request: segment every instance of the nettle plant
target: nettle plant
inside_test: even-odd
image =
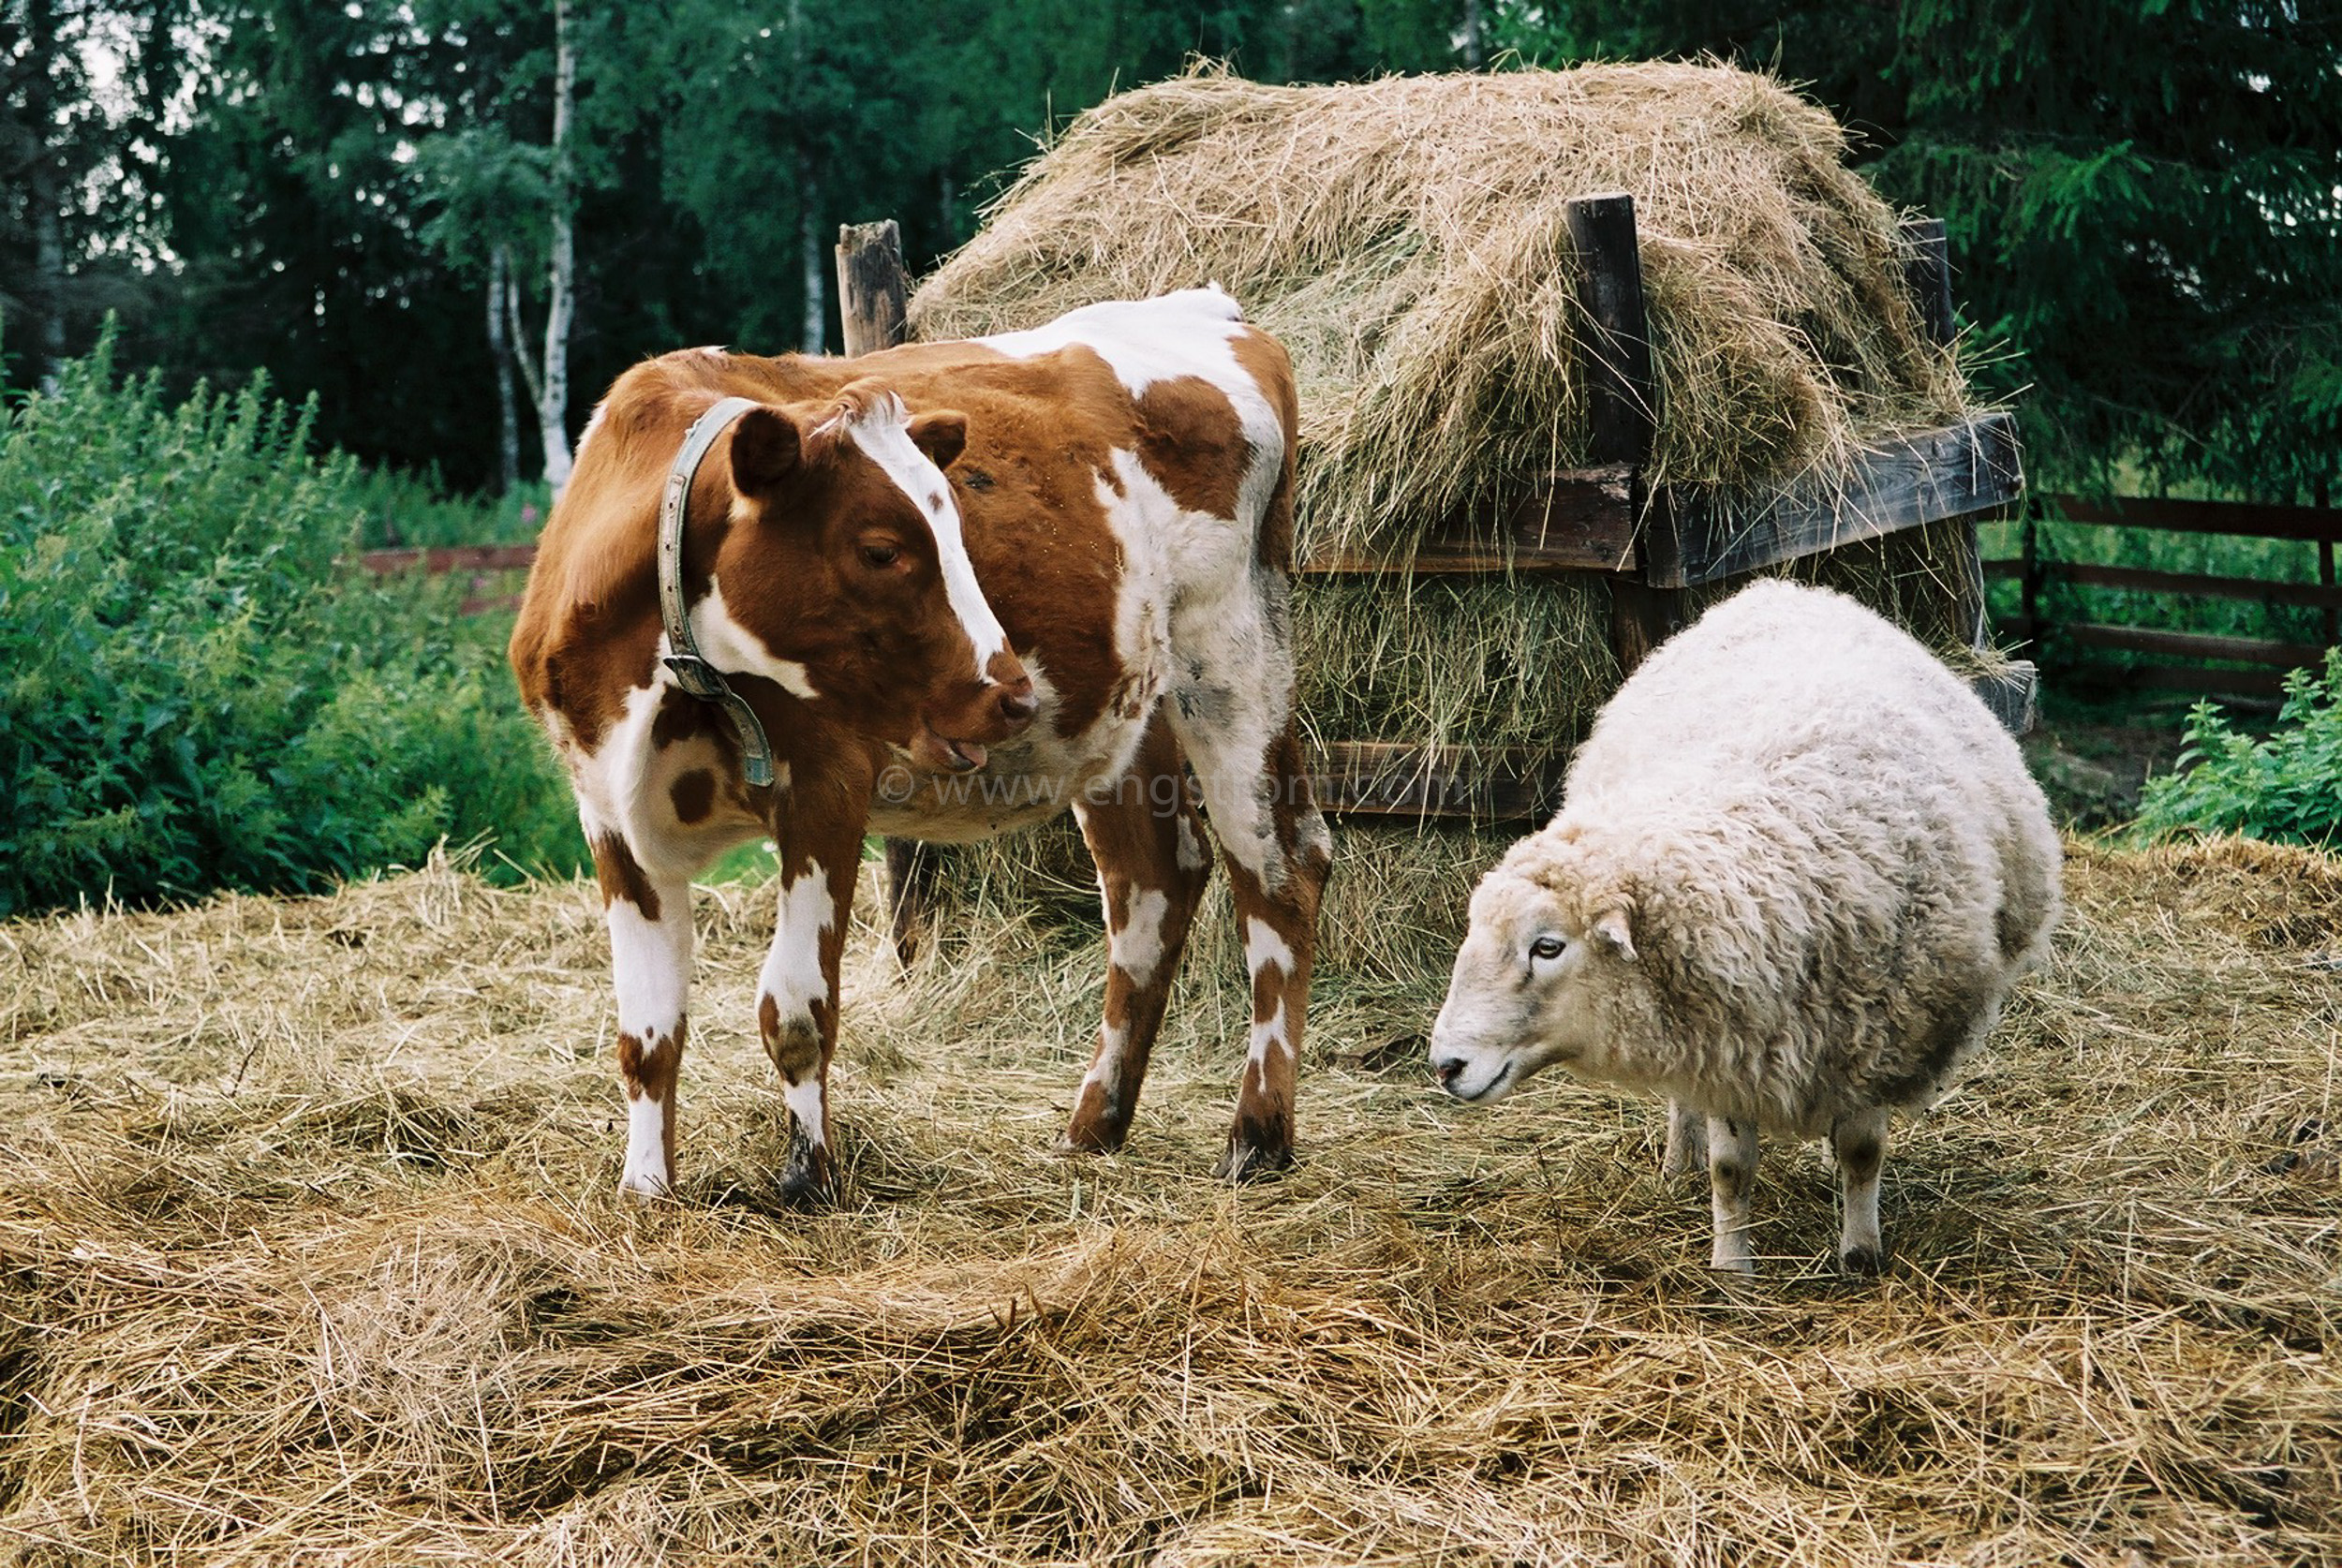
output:
[[[2149,780],[2142,795],[2139,826],[2151,836],[2185,832],[2230,832],[2255,837],[2331,846],[2342,840],[2342,649],[2328,649],[2323,673],[2299,669],[2289,675],[2277,728],[2264,738],[2240,732],[2212,703],[2199,703],[2190,713],[2184,749],[2173,773]]]
[[[110,344],[64,369],[53,391],[27,397],[0,422],[0,914],[108,898],[145,904],[221,890],[300,891],[426,857],[439,841],[493,838],[513,861],[573,866],[581,854],[557,777],[517,704],[493,643],[456,622],[444,588],[381,584],[351,568],[363,477],[348,458],[309,453],[309,418],[255,386],[231,396],[200,391],[174,408],[154,378],[116,381]]]

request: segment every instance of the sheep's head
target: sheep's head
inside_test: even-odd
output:
[[[1560,846],[1540,836],[1522,842],[1482,880],[1471,899],[1469,930],[1455,963],[1449,990],[1431,1032],[1430,1057],[1435,1075],[1451,1095],[1467,1102],[1493,1101],[1548,1065],[1592,1067],[1605,1053],[1622,987],[1638,983],[1632,896],[1608,878],[1588,876],[1575,855],[1552,853]]]

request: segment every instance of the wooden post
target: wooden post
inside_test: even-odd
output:
[[[1624,464],[1634,468],[1633,503],[1639,516],[1645,498],[1640,468],[1649,459],[1656,423],[1657,392],[1649,345],[1633,198],[1622,193],[1574,199],[1564,207],[1578,261],[1577,299],[1581,333],[1580,372],[1589,398],[1588,466]],[[1653,588],[1631,575],[1608,574],[1611,601],[1611,641],[1623,675],[1632,670],[1683,621],[1682,591]]]
[[[901,254],[899,229],[894,219],[877,223],[841,226],[836,258],[844,351],[850,358],[894,347],[905,342],[908,285]]]
[[[1904,220],[1899,228],[1905,250],[1903,274],[1929,342],[1939,348],[1949,348],[1955,338],[1956,329],[1946,225],[1940,218],[1918,217]],[[1959,609],[1965,614],[1971,645],[1981,649],[1990,643],[1991,630],[1978,529],[1973,520],[1964,520],[1960,525],[1962,581],[1958,586]]]
[[[2335,545],[2332,539],[2318,541],[2320,583],[2330,591],[2336,586]],[[2322,629],[2324,641],[2328,648],[2342,644],[2342,611],[2330,602],[2322,611]],[[2322,509],[2330,506],[2328,481],[2321,477],[2313,482],[2312,500],[2314,505]]]
[[[2021,611],[2027,639],[2038,649],[2042,645],[2044,631],[2039,616],[2040,591],[2043,580],[2043,568],[2038,548],[2038,503],[2023,507],[2021,529]]]
[[[1900,227],[1905,246],[1904,275],[1930,342],[1939,347],[1949,347],[1956,333],[1946,225],[1942,219],[1922,217],[1905,220]]]
[[[898,225],[891,218],[877,223],[841,226],[835,254],[844,352],[854,358],[900,345],[907,339],[907,276],[901,255]],[[935,848],[914,840],[889,838],[885,841],[886,892],[892,938],[899,961],[907,966],[915,955],[940,867]]]

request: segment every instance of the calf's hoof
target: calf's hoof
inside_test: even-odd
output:
[[[1845,1249],[1840,1254],[1841,1268],[1846,1275],[1866,1278],[1876,1277],[1883,1272],[1884,1261],[1882,1250],[1877,1247],[1859,1245]]]
[[[1294,1158],[1289,1138],[1274,1141],[1253,1141],[1240,1131],[1232,1135],[1215,1168],[1214,1175],[1220,1179],[1239,1184],[1276,1179],[1293,1165]]]
[[[779,1190],[782,1200],[791,1207],[803,1210],[825,1208],[834,1205],[836,1194],[832,1164],[824,1146],[800,1141],[793,1142],[779,1176]]]
[[[1126,1141],[1127,1127],[1101,1119],[1094,1120],[1077,1117],[1069,1126],[1057,1149],[1062,1153],[1104,1154],[1119,1152]]]

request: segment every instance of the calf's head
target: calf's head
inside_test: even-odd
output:
[[[1626,1001],[1644,981],[1633,938],[1633,898],[1612,877],[1589,875],[1579,858],[1543,834],[1520,843],[1483,879],[1471,899],[1469,927],[1431,1035],[1430,1058],[1437,1081],[1459,1101],[1487,1102],[1501,1098],[1536,1072],[1557,1063],[1598,1078]]]
[[[943,472],[961,453],[966,417],[948,409],[911,415],[897,395],[866,382],[853,384],[832,405],[761,406],[742,415],[728,437],[735,508],[718,552],[715,574],[724,614],[763,645],[788,687],[823,714],[865,735],[907,748],[925,767],[965,772],[984,765],[987,747],[1023,732],[1038,708],[1032,685],[977,583],[961,534],[959,512]]]

